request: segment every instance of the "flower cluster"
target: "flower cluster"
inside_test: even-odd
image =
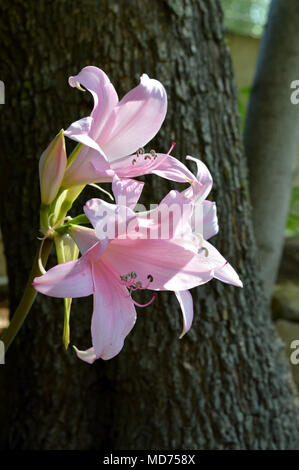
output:
[[[92,347],[85,351],[75,349],[79,358],[91,364],[98,358],[110,359],[119,353],[123,346],[124,340],[135,324],[136,318],[135,306],[145,307],[154,302],[160,290],[174,291],[182,311],[183,321],[182,337],[191,327],[193,316],[193,301],[189,290],[216,278],[223,282],[242,287],[242,283],[233,268],[207,240],[218,232],[216,205],[206,199],[212,187],[212,177],[206,166],[199,160],[190,156],[186,158],[197,165],[196,176],[181,162],[170,155],[174,144],[166,154],[152,150],[145,152],[144,147],[158,132],[164,120],[167,109],[167,96],[162,83],[143,74],[139,85],[128,93],[119,101],[116,91],[105,73],[96,67],[89,66],[82,69],[78,75],[69,79],[70,86],[92,93],[94,105],[91,115],[75,122],[65,131],[60,132],[40,158],[41,210],[41,229],[45,237],[50,236],[55,240],[59,264],[35,279],[33,284],[36,290],[46,295],[64,298],[68,322],[71,299],[91,295],[95,298],[91,326]],[[171,190],[158,205],[148,210],[138,203],[144,183],[133,178],[147,174],[154,174],[169,180],[189,184],[188,188],[181,191]],[[111,181],[114,203],[99,199],[92,199],[86,202],[83,214],[72,219],[66,215],[73,202],[86,185]],[[79,143],[67,159],[64,142],[64,135]],[[135,290],[153,291],[143,304],[138,303],[134,298]],[[78,250],[70,249],[71,243],[77,246],[82,254],[78,259]],[[90,223],[93,228],[81,225]],[[67,347],[69,338],[64,340]]]

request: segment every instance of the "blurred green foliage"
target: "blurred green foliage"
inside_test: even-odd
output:
[[[246,112],[248,100],[249,100],[251,90],[251,86],[247,86],[238,90],[238,104],[240,120],[241,132],[243,132],[245,123]]]
[[[271,0],[221,0],[225,18],[225,25],[228,30],[235,33],[259,37],[262,33],[265,24],[267,19],[268,7]]]
[[[288,215],[286,231],[286,235],[289,237],[295,237],[299,238],[299,186],[296,186],[292,188],[291,194],[290,209]]]

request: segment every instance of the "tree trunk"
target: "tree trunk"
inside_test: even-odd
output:
[[[240,136],[235,90],[230,59],[225,45],[220,4],[214,0],[94,1],[37,2],[30,0],[25,3],[14,1],[1,7],[1,27],[3,42],[0,57],[5,63],[6,104],[1,111],[2,149],[1,195],[2,225],[9,271],[11,304],[14,309],[21,295],[34,253],[34,241],[38,233],[38,157],[56,132],[81,116],[88,115],[91,103],[87,95],[68,87],[66,78],[90,63],[106,70],[120,95],[135,85],[143,72],[162,81],[168,91],[169,111],[159,136],[149,148],[167,152],[172,140],[177,142],[173,155],[182,158],[188,153],[205,160],[214,177],[213,200],[217,200],[221,231],[213,242],[238,271],[245,285],[242,290],[216,281],[192,291],[196,309],[194,325],[189,334],[179,341],[180,321],[179,306],[173,293],[160,293],[152,307],[139,311],[139,318],[120,355],[110,361],[97,361],[92,367],[76,359],[72,350],[64,352],[61,340],[63,319],[61,302],[40,296],[6,358],[5,377],[6,402],[1,401],[3,413],[7,412],[6,426],[1,426],[4,448],[67,449],[113,448],[118,449],[223,449],[294,448],[298,446],[296,411],[289,370],[281,358],[281,346],[276,337],[264,305],[256,264],[256,250],[252,234],[247,194],[245,162]],[[74,301],[71,324],[72,343],[82,348],[90,344],[89,326],[91,315],[89,299]],[[147,177],[146,193],[148,201],[155,202],[169,191],[170,183],[156,177]]]
[[[293,105],[290,98],[292,93],[291,82],[299,78],[299,35],[298,31],[299,19],[299,6],[297,0],[273,0],[271,4],[268,21],[261,44],[257,68],[247,112],[244,139],[245,150],[248,160],[250,193],[253,209],[253,223],[260,259],[261,272],[266,298],[270,300],[277,275],[284,241],[287,214],[289,209],[290,195],[293,180],[295,173],[298,148],[299,128],[299,106]]]

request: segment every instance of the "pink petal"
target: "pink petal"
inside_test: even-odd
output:
[[[155,209],[145,212],[138,213],[137,217],[140,230],[144,238],[162,238],[166,239],[175,238],[193,238],[191,224],[191,218],[193,210],[193,204],[189,199],[184,197],[179,191],[171,190]]]
[[[83,254],[95,245],[95,244],[99,243],[99,241],[95,233],[95,230],[85,227],[81,226],[73,225],[69,230],[71,236],[77,245],[81,253]]]
[[[71,124],[64,134],[70,138],[87,146],[81,150],[76,159],[68,169],[67,169],[63,183],[65,187],[90,183],[111,181],[110,166],[107,162],[107,157],[99,144],[100,140],[99,137],[114,108],[118,103],[118,98],[115,90],[108,77],[103,71],[96,67],[89,66],[82,69],[78,75],[69,78],[70,85],[74,87],[81,83],[93,95],[94,101],[94,107],[91,116],[83,118]]]
[[[193,301],[191,293],[187,290],[185,291],[175,291],[175,293],[181,307],[183,318],[183,328],[182,332],[180,336],[180,339],[188,332],[191,327],[193,319]]]
[[[77,260],[60,264],[52,268],[43,275],[34,279],[33,284],[34,288],[38,291],[49,296],[63,298],[73,298],[87,296],[94,292],[90,263],[89,262],[88,257],[83,256]]]
[[[64,135],[76,141],[94,149],[101,152],[99,145],[95,142],[93,138],[90,137],[93,122],[93,118],[90,116],[81,119],[71,124],[68,129],[64,131]]]
[[[126,178],[139,176],[147,174],[152,174],[163,162],[169,158],[168,154],[157,153],[155,157],[149,153],[146,153],[138,156],[135,154],[126,156],[116,159],[111,163],[111,167],[119,177],[123,177]]]
[[[216,202],[205,201],[199,202],[195,202],[194,209],[192,216],[191,221],[192,230],[196,233],[201,234],[205,240],[206,240],[217,234],[219,230],[217,214]]]
[[[175,181],[180,182],[186,183],[194,180],[195,178],[191,171],[181,162],[177,159],[169,155],[168,159],[165,159],[152,173],[164,178]]]
[[[189,289],[207,282],[213,278],[214,274],[213,269],[218,268],[223,265],[222,259],[217,261],[212,257],[205,257],[204,253],[197,254],[197,248],[188,241],[182,240],[153,240],[114,239],[108,246],[101,259],[105,264],[111,266],[117,278],[132,271],[137,273],[136,281],[141,281],[143,286],[153,290],[168,290],[179,291]],[[149,274],[154,278],[150,284],[148,278]]]
[[[204,201],[202,202],[203,212],[203,236],[205,240],[206,240],[217,234],[219,230],[219,229],[216,204],[217,203],[208,201]]]
[[[238,275],[231,265],[228,262],[224,267],[217,269],[214,274],[214,277],[219,280],[225,283],[231,284],[238,287],[243,287],[243,284]]]
[[[102,200],[94,198],[87,202],[84,207],[84,211],[86,215],[95,229],[96,234],[99,240],[109,239],[110,240],[119,237],[127,236],[129,228],[132,231],[137,224],[137,219],[135,213],[129,207],[112,204]]]
[[[96,141],[100,135],[102,130],[110,116],[112,111],[118,103],[118,97],[116,92],[107,75],[99,68],[92,66],[87,66],[80,71],[78,75],[69,78],[69,84],[73,87],[77,87],[78,84],[82,84],[92,95],[94,99],[94,107],[91,114],[92,122],[91,128],[87,131],[90,137]],[[72,125],[66,131],[71,131]],[[82,133],[85,131],[82,128]]]
[[[209,251],[209,258],[213,258],[220,266],[214,270],[214,277],[222,282],[234,285],[238,287],[243,287],[243,284],[235,270],[232,267],[218,251],[215,247],[208,242],[204,241],[203,246]]]
[[[126,94],[113,111],[99,139],[97,140],[108,157],[110,161],[132,153],[149,142],[156,134],[159,130],[164,120],[167,109],[167,97],[166,92],[162,84],[158,81],[150,78],[144,73],[140,79],[140,84],[128,93]]]
[[[91,328],[92,334],[92,343],[97,358],[110,359],[119,353],[123,346],[125,338],[134,326],[136,319],[136,313],[135,308],[126,288],[118,283],[111,275],[104,265],[93,264],[93,277],[95,286],[94,309]]]
[[[116,204],[124,205],[132,209],[135,207],[139,199],[143,189],[144,183],[142,182],[130,179],[119,179],[116,174],[113,179],[112,186],[112,190],[115,198]]]
[[[90,183],[111,182],[114,174],[110,167],[110,165],[105,154],[100,150],[98,151],[86,146],[83,146],[73,163],[66,169],[62,185],[66,188],[72,186],[89,184]]]
[[[204,163],[198,159],[191,156],[187,156],[186,159],[195,162],[197,166],[197,175],[193,185],[189,188],[183,192],[186,197],[195,198],[200,201],[204,201],[210,192],[212,187],[213,181],[212,177],[208,169]],[[194,180],[194,175],[193,178]]]
[[[91,364],[97,359],[96,354],[93,347],[92,347],[87,350],[83,351],[84,350],[79,350],[74,346],[73,346],[78,358],[90,364]]]

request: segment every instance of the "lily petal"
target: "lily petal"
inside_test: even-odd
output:
[[[217,269],[214,274],[214,277],[219,280],[225,283],[234,285],[235,286],[239,287],[243,287],[243,284],[238,275],[231,265],[228,262],[224,267]]]
[[[208,169],[206,165],[200,160],[188,155],[185,159],[195,162],[197,166],[197,174],[196,179],[193,178],[193,184],[187,189],[183,192],[186,197],[193,198],[199,201],[203,201],[208,195],[212,189],[213,181],[211,174]]]
[[[185,197],[179,191],[171,190],[164,198],[157,207],[152,210],[138,213],[138,221],[140,232],[144,234],[144,238],[162,238],[166,239],[177,238],[193,238],[191,223],[191,218],[193,211],[193,204],[189,199]]]
[[[216,204],[215,202],[207,201],[206,200],[201,202],[195,202],[193,211],[191,219],[191,224],[192,230],[196,233],[200,233],[206,241],[207,240],[217,234],[219,230],[217,214]]]
[[[101,152],[99,145],[95,141],[90,135],[92,128],[93,118],[90,116],[81,119],[71,124],[68,129],[64,131],[64,135],[76,141],[94,149]]]
[[[207,282],[214,277],[214,269],[223,266],[223,261],[212,256],[206,257],[204,253],[197,254],[197,247],[185,240],[115,239],[109,245],[102,256],[101,261],[112,267],[118,278],[123,275],[133,271],[137,274],[137,280],[141,282],[143,287],[153,290],[165,290],[180,291],[189,289]],[[149,283],[149,274],[153,279]]]
[[[61,298],[74,298],[88,296],[94,292],[91,268],[88,257],[83,256],[77,260],[60,264],[52,268],[40,277],[36,277],[33,282],[33,286],[37,291],[49,296]]]
[[[144,183],[142,182],[130,179],[121,179],[116,175],[115,175],[112,182],[112,190],[115,198],[116,204],[124,205],[132,209],[135,207],[139,199],[143,189]]]
[[[169,158],[169,155],[167,154],[156,153],[154,157],[151,153],[147,153],[137,156],[136,154],[132,155],[128,155],[114,160],[111,164],[111,167],[119,177],[135,177],[147,174],[151,174],[154,173],[154,170],[158,169],[163,162]]]
[[[210,257],[215,259],[220,267],[214,269],[214,277],[222,282],[234,285],[238,287],[243,287],[243,284],[235,270],[233,268],[225,259],[213,245],[206,241],[204,241],[203,245],[208,251]]]
[[[133,231],[138,224],[135,213],[129,207],[112,204],[102,200],[94,198],[87,202],[84,207],[84,211],[86,215],[95,229],[96,234],[99,240],[107,239],[111,240],[118,237],[127,237],[129,228]]]
[[[90,183],[111,182],[114,172],[111,168],[106,156],[98,146],[98,150],[88,147],[86,143],[82,148],[76,158],[66,170],[62,184],[66,188],[73,186],[89,184]],[[85,137],[88,141],[88,136]],[[82,144],[84,140],[82,137]]]
[[[180,339],[188,332],[191,327],[193,319],[193,301],[191,293],[187,290],[185,291],[175,291],[175,293],[181,307],[183,318],[183,328],[182,332],[180,336]]]
[[[169,158],[164,160],[152,173],[164,178],[174,181],[186,183],[195,180],[193,173],[181,162],[176,158],[169,155]]]
[[[97,358],[110,359],[119,353],[123,346],[125,338],[134,326],[136,319],[136,313],[134,305],[125,287],[116,282],[108,270],[106,270],[102,263],[101,266],[93,264],[93,277],[95,286],[94,309],[91,328],[93,348]]]
[[[91,364],[97,359],[96,354],[93,347],[92,347],[85,351],[77,349],[75,346],[73,346],[78,358],[90,364]]]
[[[118,97],[116,92],[107,75],[99,68],[92,66],[86,66],[75,76],[71,76],[69,79],[69,84],[73,87],[78,87],[78,84],[82,84],[92,95],[94,99],[94,107],[90,117],[92,118],[92,125],[89,130],[80,129],[83,134],[89,132],[89,136],[97,142],[102,130],[110,116],[111,112],[118,103]],[[72,132],[72,125],[66,130],[70,132],[69,137],[73,139]]]
[[[73,225],[69,230],[69,232],[71,236],[77,245],[81,253],[83,254],[91,248],[96,244],[99,243],[99,239],[97,237],[94,229],[91,229],[87,227],[75,225]]]
[[[130,154],[147,144],[158,132],[165,118],[167,107],[167,97],[166,92],[162,84],[158,81],[154,79],[150,79],[147,74],[143,74],[140,79],[140,84],[124,96],[117,106],[114,109],[98,141],[111,162],[119,157]]]

